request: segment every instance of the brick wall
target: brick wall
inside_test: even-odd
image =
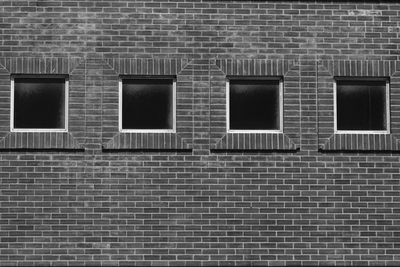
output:
[[[95,0],[38,1],[2,0],[0,8],[0,265],[174,265],[317,265],[400,265],[400,228],[399,85],[400,4],[393,1],[199,1],[192,0],[160,1]],[[177,133],[168,135],[132,134],[118,133],[118,76],[127,74],[171,74],[177,76]],[[10,74],[68,74],[70,82],[69,133],[10,133]],[[244,135],[226,134],[225,115],[225,78],[230,74],[251,75],[279,75],[284,77],[284,129],[282,134]],[[391,134],[386,135],[338,135],[333,133],[333,77],[340,75],[390,77]]]

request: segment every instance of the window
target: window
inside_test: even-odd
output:
[[[335,131],[338,133],[352,133],[356,132],[377,133],[389,133],[389,79],[360,79],[336,78],[335,99]]]
[[[227,126],[228,132],[276,132],[282,132],[283,127],[283,83],[281,77],[257,78],[252,77],[240,78],[228,78],[227,85]]]
[[[42,131],[67,131],[68,127],[68,80],[65,76],[51,75],[41,76],[43,75],[18,75],[11,77],[11,131],[35,132]]]
[[[176,83],[173,78],[163,77],[143,77],[137,78],[133,77],[122,77],[120,80],[120,102],[119,127],[121,132],[175,132],[175,124],[176,103],[175,99],[176,91]]]

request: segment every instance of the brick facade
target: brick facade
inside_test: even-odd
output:
[[[395,1],[226,1],[164,0],[160,1],[96,0],[2,0],[0,7],[0,265],[300,265],[400,265],[400,49],[400,4]],[[67,74],[69,78],[69,128],[67,133],[10,133],[10,74]],[[120,75],[174,75],[176,79],[176,133],[118,133],[118,83]],[[230,75],[253,76],[282,76],[284,81],[284,119],[283,134],[239,134],[226,132],[226,77]],[[333,134],[333,80],[334,76],[371,77],[386,77],[390,79],[390,134]]]

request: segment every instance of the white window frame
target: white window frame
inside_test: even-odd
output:
[[[11,75],[11,88],[10,97],[11,101],[10,106],[10,131],[13,132],[68,132],[68,127],[69,93],[69,79],[67,75],[39,75],[30,74],[28,75]],[[65,107],[64,114],[64,128],[14,128],[14,111],[15,83],[14,78],[29,78],[38,79],[55,78],[64,79],[64,85],[65,83],[64,92],[64,103]]]
[[[228,77],[226,80],[226,124],[228,133],[283,133],[283,85],[283,77],[273,77],[275,76],[267,77],[260,77],[238,76]],[[230,129],[230,80],[248,80],[249,82],[257,80],[274,81],[279,81],[279,129],[270,130],[258,129],[247,130],[245,129]]]
[[[120,76],[119,79],[119,132],[126,133],[176,133],[176,78],[169,76],[138,76],[140,77],[132,76]],[[123,94],[122,90],[123,86],[123,80],[130,80],[128,79],[143,80],[151,80],[164,79],[168,79],[172,80],[173,84],[173,112],[172,117],[173,115],[172,129],[122,129],[122,98]]]
[[[335,77],[333,86],[334,98],[334,133],[337,134],[390,134],[390,82],[388,78],[384,78],[378,77],[374,78],[368,77],[359,77],[361,78],[355,77]],[[386,81],[386,89],[385,91],[386,95],[385,99],[386,101],[385,106],[386,104],[386,130],[337,130],[337,118],[338,120],[337,113],[337,81],[346,81],[351,81]]]

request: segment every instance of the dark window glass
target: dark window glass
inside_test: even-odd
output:
[[[349,81],[339,80],[337,83],[337,130],[386,130],[386,81]]]
[[[65,79],[61,78],[14,78],[14,128],[21,129],[61,129],[65,128]]]
[[[230,129],[235,130],[276,130],[280,129],[279,84],[279,80],[230,80],[230,92],[229,96],[230,102],[230,106],[229,110],[230,114]]]
[[[173,79],[153,79],[149,80],[141,79],[123,79],[122,92],[122,129],[173,129]]]

